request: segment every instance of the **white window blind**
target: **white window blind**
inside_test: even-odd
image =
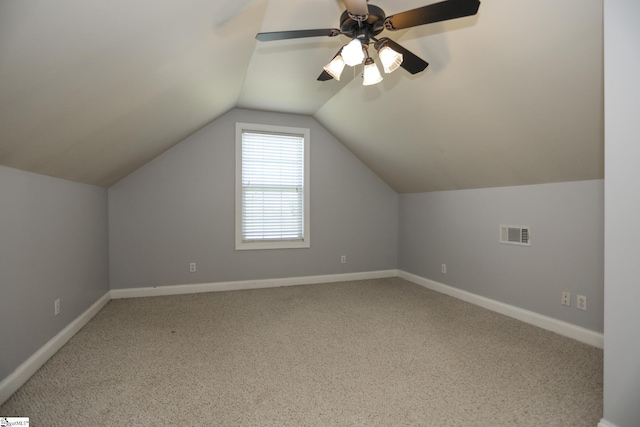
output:
[[[242,242],[297,241],[305,241],[304,188],[305,182],[304,167],[305,143],[303,135],[258,132],[243,130],[241,140],[241,233]]]

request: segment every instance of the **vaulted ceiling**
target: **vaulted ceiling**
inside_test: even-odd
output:
[[[595,179],[603,178],[603,73],[602,0],[482,0],[478,15],[384,34],[430,63],[426,71],[412,75],[401,69],[386,76],[379,85],[364,87],[359,72],[347,69],[341,81],[316,81],[323,67],[348,40],[345,36],[265,42],[255,41],[256,32],[338,27],[344,4],[339,0],[0,0],[0,164],[43,174],[108,187],[233,107],[311,115],[398,192],[418,192]],[[372,0],[389,15],[428,4],[433,0]]]

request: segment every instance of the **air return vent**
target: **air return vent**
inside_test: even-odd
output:
[[[524,246],[530,246],[530,226],[522,226],[500,225],[500,243],[507,244],[519,245]]]

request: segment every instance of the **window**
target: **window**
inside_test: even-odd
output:
[[[238,123],[236,127],[236,250],[256,249],[305,248],[310,247],[309,228],[309,129]]]

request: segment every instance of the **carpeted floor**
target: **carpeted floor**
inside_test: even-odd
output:
[[[398,279],[394,278],[329,284],[120,300],[113,300],[0,408],[1,416],[29,416],[32,426],[298,426],[362,425],[371,426],[596,426],[602,415],[602,350],[592,347]]]

